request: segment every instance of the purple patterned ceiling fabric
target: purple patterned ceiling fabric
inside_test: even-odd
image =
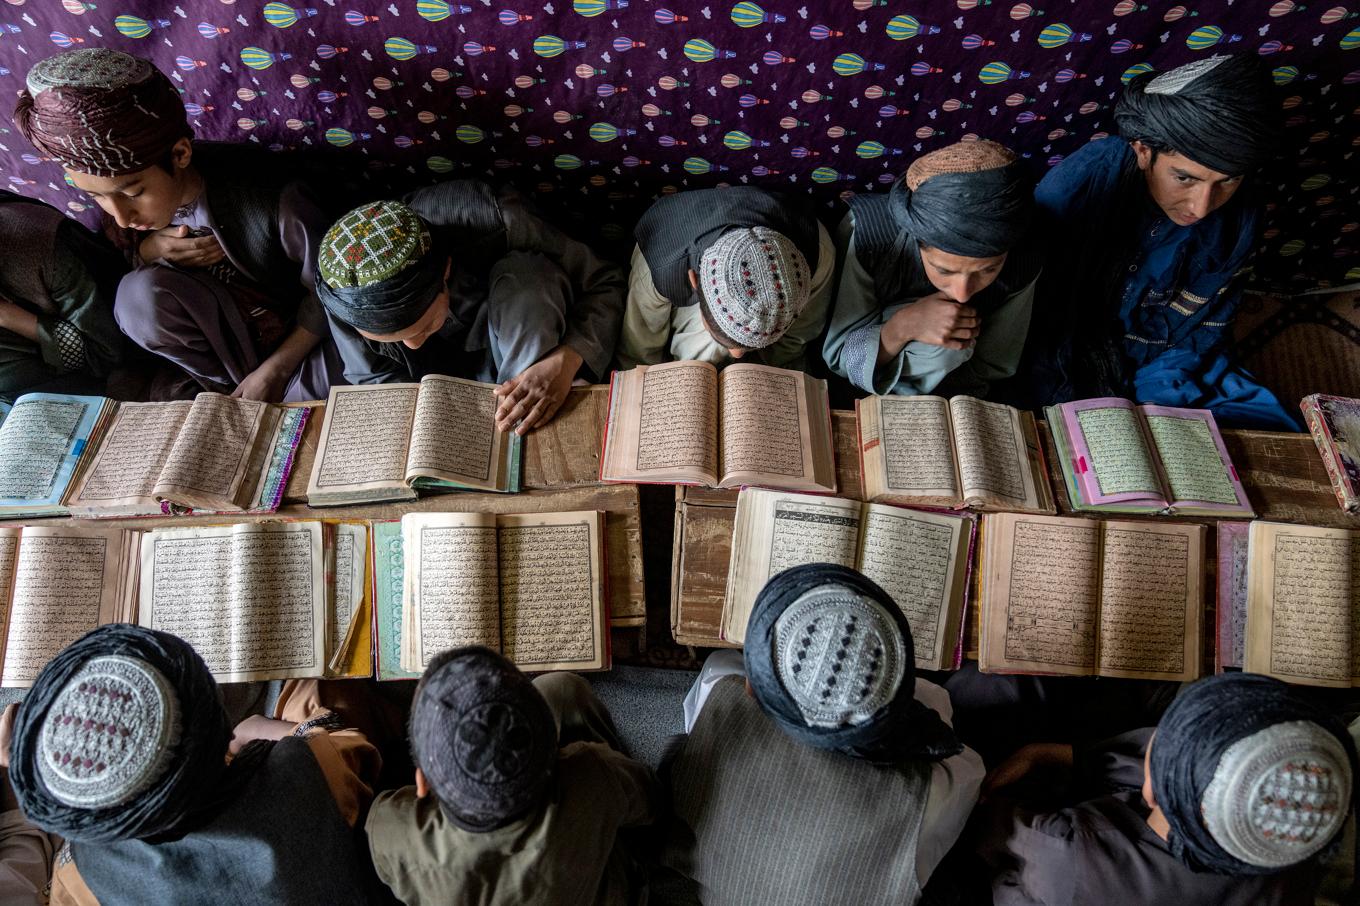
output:
[[[64,48],[105,45],[150,58],[179,85],[199,138],[258,142],[271,149],[325,148],[362,162],[384,187],[465,174],[510,179],[553,198],[610,241],[625,242],[635,216],[656,193],[726,183],[748,183],[810,192],[832,203],[842,193],[881,190],[918,154],[973,136],[997,140],[1022,153],[1038,175],[1094,136],[1116,132],[1111,111],[1122,81],[1148,69],[1164,70],[1214,52],[1255,52],[1269,60],[1286,120],[1284,151],[1263,180],[1270,213],[1256,268],[1262,283],[1297,290],[1360,278],[1360,2],[1203,0],[1181,4],[1132,0],[933,0],[929,3],[873,0],[695,2],[631,0],[296,0],[263,3],[256,0],[6,0],[0,4],[0,81],[15,97],[31,64]],[[0,132],[0,172],[11,186],[89,220],[94,208],[6,122]]]

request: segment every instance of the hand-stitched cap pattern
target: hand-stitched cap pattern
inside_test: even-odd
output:
[[[853,726],[867,721],[895,697],[905,671],[906,655],[900,631],[890,614],[868,597],[847,592],[836,586],[822,586],[805,593],[780,616],[774,626],[774,652],[779,677],[809,726],[832,727]]]
[[[1225,851],[1244,862],[1261,867],[1282,867],[1298,863],[1322,849],[1339,830],[1349,810],[1352,782],[1347,756],[1335,737],[1309,720],[1278,723],[1237,741],[1225,750],[1202,799],[1203,818],[1210,833]]]
[[[54,798],[68,805],[92,809],[122,804],[149,788],[167,770],[180,734],[179,706],[171,685],[157,669],[138,659],[120,656],[108,656],[92,659],[70,679],[49,710],[40,733],[39,772]]]
[[[703,252],[701,288],[709,317],[722,334],[744,347],[756,349],[771,345],[786,333],[808,302],[810,293],[810,274],[806,259],[790,239],[775,231],[764,227],[731,229]]]
[[[352,210],[330,228],[323,239],[318,258],[318,269],[322,278],[333,287],[363,287],[388,279],[419,261],[432,247],[432,238],[426,225],[412,209],[397,201],[381,201]]]

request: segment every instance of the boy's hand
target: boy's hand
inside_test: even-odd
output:
[[[568,346],[561,345],[519,375],[503,383],[495,389],[495,395],[500,399],[496,415],[496,430],[508,431],[518,423],[517,434],[522,435],[534,428],[548,423],[560,408],[571,388],[572,382],[583,361],[581,356]]]
[[[1012,785],[1039,768],[1053,766],[1072,766],[1073,752],[1071,744],[1051,743],[1032,743],[1021,747],[988,773],[984,779],[980,793],[981,798],[985,798],[1003,787]]]
[[[138,254],[145,263],[162,260],[181,267],[208,267],[220,261],[226,256],[215,235],[196,237],[190,235],[190,228],[180,223],[152,232],[141,241]]]

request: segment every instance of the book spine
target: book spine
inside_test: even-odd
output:
[[[1349,512],[1360,510],[1360,499],[1336,456],[1335,443],[1318,402],[1312,398],[1303,400],[1300,405],[1311,436],[1318,450],[1341,509]]]

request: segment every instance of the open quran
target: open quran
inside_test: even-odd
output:
[[[1048,407],[1045,412],[1074,510],[1082,511],[1252,517],[1254,513],[1210,410],[1139,405],[1119,398],[1097,398]]]
[[[516,492],[520,489],[521,437],[496,429],[494,385],[440,375],[426,375],[419,383],[332,387],[328,397],[318,450],[306,493],[311,507],[416,499],[418,489]]]
[[[1217,603],[1219,666],[1266,674],[1291,683],[1346,688],[1360,685],[1360,630],[1354,618],[1360,611],[1360,531],[1256,521],[1249,525],[1219,525],[1220,576]]]
[[[0,518],[71,515],[93,517],[155,515],[165,513],[267,513],[275,510],[280,502],[309,410],[233,398],[217,393],[201,393],[192,401],[122,403],[100,397],[30,394],[20,397],[12,407],[0,405]]]
[[[741,644],[754,601],[768,579],[786,569],[807,563],[824,562],[855,568],[880,585],[904,612],[912,631],[918,669],[952,669],[959,666],[973,527],[973,517],[922,511],[832,497],[794,494],[747,488],[739,494],[726,596],[722,617],[722,639]]]
[[[1340,505],[1347,513],[1360,514],[1360,399],[1349,398],[1322,394],[1312,394],[1301,401],[1300,406],[1311,435],[1317,447]]]
[[[947,507],[961,509],[1056,513],[1033,415],[1005,405],[963,396],[948,399],[932,396],[871,396],[856,401],[861,469],[865,498],[876,502]]]
[[[826,382],[795,371],[750,364],[731,364],[720,373],[712,364],[698,361],[678,361],[613,373],[600,473],[602,481],[687,484],[726,488],[760,485],[800,491],[836,491],[835,464]]]
[[[1201,525],[1098,520],[1003,513],[983,517],[978,596],[981,620],[979,667],[985,672],[1043,673],[1189,681],[1201,676],[1205,526]]]
[[[434,655],[453,647],[481,644],[499,652],[528,672],[605,670],[611,666],[602,513],[592,511],[526,514],[428,513],[408,514],[399,522],[374,523],[378,667],[379,679],[418,677]]]
[[[44,665],[67,645],[101,624],[129,621],[179,636],[192,644],[219,681],[228,682],[301,677],[363,676],[371,673],[368,528],[365,523],[247,522],[238,525],[144,531],[87,525],[0,527],[0,686],[30,686]]]

